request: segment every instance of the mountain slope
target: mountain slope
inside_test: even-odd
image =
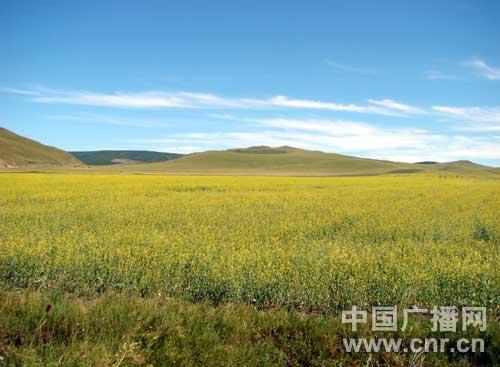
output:
[[[212,151],[190,154],[178,159],[157,163],[152,163],[141,167],[144,171],[159,172],[198,173],[231,174],[294,175],[346,175],[390,173],[411,173],[425,170],[413,164],[361,158],[317,151],[310,151],[286,146],[275,148],[261,146],[242,149],[236,149],[221,151]]]
[[[11,167],[33,165],[83,165],[80,161],[68,153],[64,151],[50,146],[44,145],[36,141],[18,135],[4,128],[0,128],[0,167]]]
[[[131,163],[148,163],[165,161],[178,158],[182,156],[182,154],[148,151],[120,150],[102,150],[100,151],[85,151],[69,152],[75,157],[86,164],[91,165],[105,165]]]

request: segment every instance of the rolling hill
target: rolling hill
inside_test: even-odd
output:
[[[149,151],[123,150],[103,150],[99,151],[81,151],[69,152],[76,158],[88,165],[103,165],[122,164],[145,163],[160,162],[178,158],[183,154]]]
[[[186,155],[178,159],[138,166],[133,164],[129,169],[141,169],[146,172],[162,172],[204,174],[237,174],[260,175],[354,175],[363,175],[387,173],[410,173],[422,171],[425,169],[412,164],[362,158],[317,151],[310,151],[286,146],[274,148],[265,146],[219,151],[210,151]]]
[[[288,146],[274,147],[263,146],[217,151],[209,151],[184,155],[179,154],[148,151],[110,150],[68,153],[59,149],[45,145],[18,135],[0,127],[0,168],[35,171],[72,172],[133,173],[229,175],[307,176],[377,175],[384,174],[443,173],[500,177],[500,168],[486,166],[467,161],[460,161],[441,163],[430,161],[414,163],[406,163],[364,158],[324,152],[306,150]]]
[[[286,146],[278,147],[256,146],[254,147],[216,151],[211,151],[189,154],[177,159],[161,162],[138,165],[128,165],[114,166],[115,169],[125,172],[188,174],[243,175],[312,176],[363,175],[396,174],[406,174],[432,172],[500,176],[500,169],[481,165],[466,161],[426,164],[397,162],[364,158],[324,152],[307,150]]]
[[[36,165],[54,165],[75,166],[84,164],[68,153],[64,151],[50,146],[44,145],[38,142],[16,134],[4,128],[0,128],[0,167],[12,167]]]

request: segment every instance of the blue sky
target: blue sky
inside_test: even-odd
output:
[[[40,1],[2,0],[0,8],[0,125],[18,133],[67,150],[122,149],[144,149],[187,153],[195,151],[262,145],[286,145],[361,156],[405,161],[466,159],[500,167],[500,2],[464,0],[442,1],[128,1]]]

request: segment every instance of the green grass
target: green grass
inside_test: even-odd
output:
[[[109,293],[93,298],[79,298],[59,292],[0,291],[0,365],[11,366],[246,366],[410,366],[415,355],[408,353],[346,353],[342,341],[346,337],[381,337],[362,324],[357,333],[350,332],[350,326],[340,322],[340,317],[329,315],[309,315],[294,311],[274,310],[259,310],[249,305],[229,303],[215,307],[205,303],[194,304],[157,295],[146,299],[125,294]],[[486,332],[448,333],[430,332],[429,321],[416,319],[408,331],[383,333],[385,337],[403,338],[407,347],[409,338],[449,338],[453,344],[461,337],[484,337],[486,348],[485,353],[427,353],[416,360],[415,366],[494,366],[500,363],[499,326],[493,323]],[[47,304],[52,306],[48,313]]]
[[[11,166],[42,165],[81,165],[82,163],[68,153],[59,149],[41,144],[35,141],[16,134],[6,129],[0,127],[0,167]]]
[[[147,151],[121,150],[103,150],[99,151],[78,151],[70,152],[72,155],[87,165],[101,165],[122,164],[145,163],[160,162],[178,158],[182,156],[182,154]]]

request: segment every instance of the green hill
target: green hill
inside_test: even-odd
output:
[[[22,170],[37,170],[41,171],[151,173],[235,175],[318,176],[400,174],[423,173],[427,172],[454,173],[464,175],[475,175],[500,177],[500,169],[486,166],[467,161],[460,161],[441,163],[430,161],[415,163],[405,163],[356,157],[338,154],[307,150],[286,146],[276,147],[258,146],[220,151],[209,151],[185,155],[170,153],[148,151],[112,150],[77,152],[68,153],[59,149],[41,144],[33,140],[25,138],[0,127],[0,168],[18,167]],[[82,166],[82,168],[66,168],[71,166]]]
[[[103,165],[122,164],[145,163],[160,162],[178,158],[182,156],[182,154],[158,152],[152,151],[121,150],[120,150],[103,150],[99,151],[81,151],[69,152],[75,157],[86,164],[91,165]]]
[[[240,149],[234,149],[222,151],[210,151],[186,155],[178,159],[157,163],[143,165],[139,168],[146,172],[160,172],[224,174],[277,175],[348,175],[392,173],[411,173],[425,170],[413,164],[392,162],[388,161],[369,159],[316,151],[310,151],[286,146],[275,148],[263,146]]]
[[[0,167],[12,167],[34,165],[70,165],[75,166],[83,163],[68,153],[64,151],[50,146],[44,145],[36,141],[18,135],[4,128],[0,128]]]

